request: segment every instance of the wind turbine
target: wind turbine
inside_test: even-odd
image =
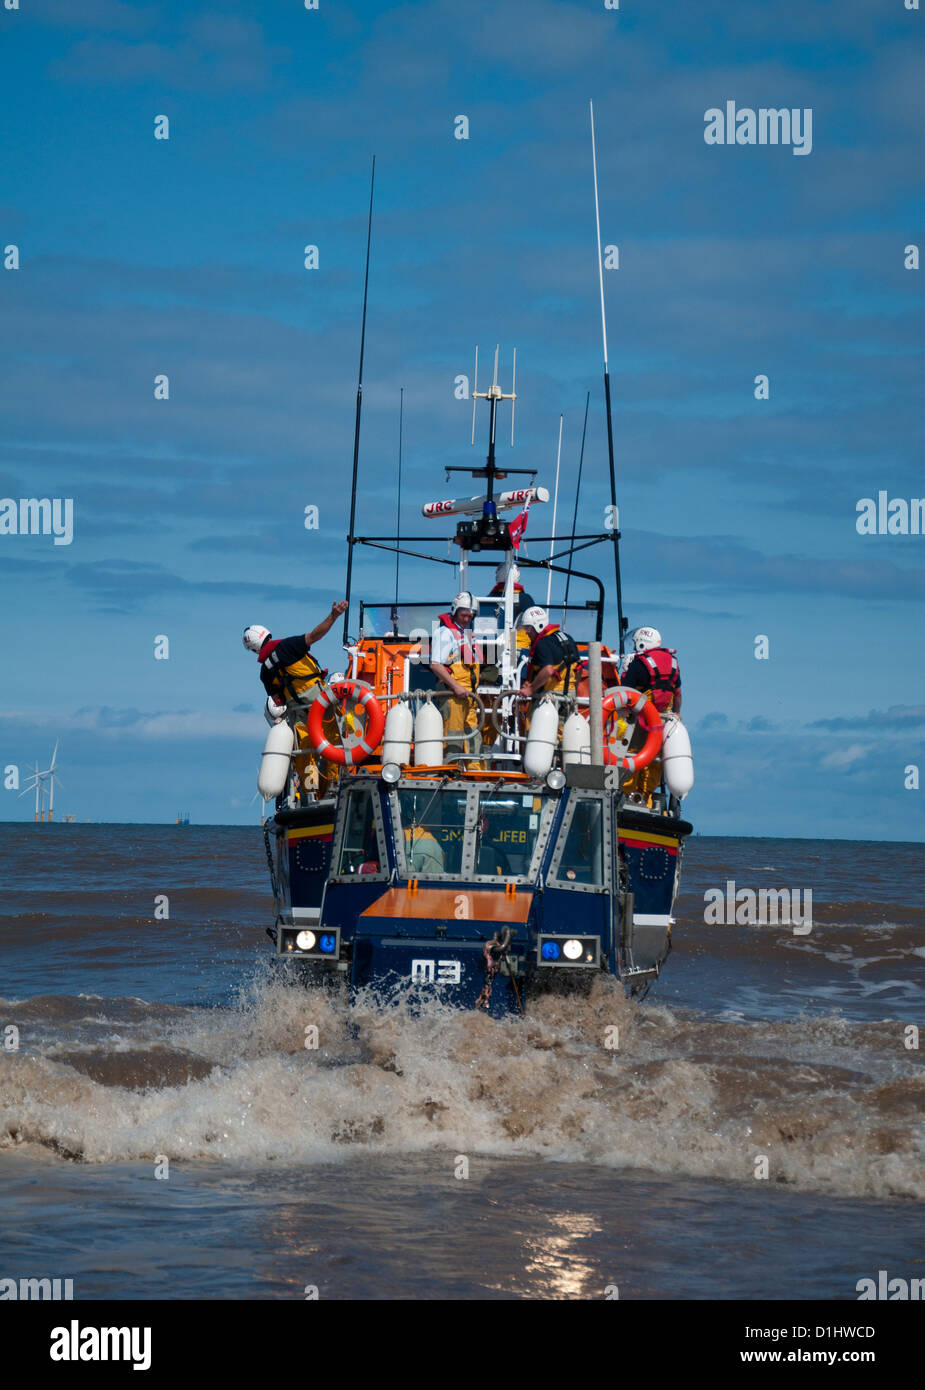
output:
[[[50,823],[53,819],[54,794],[56,781],[63,789],[63,784],[56,773],[56,760],[58,748],[58,741],[56,741],[51,762],[49,769],[40,775],[44,778],[48,777],[49,783],[49,812],[48,817]]]
[[[25,786],[19,794],[21,796],[25,795],[31,790],[35,789],[35,802],[34,821],[38,824],[40,817],[40,793],[44,802],[44,791],[43,774],[39,774],[38,765],[36,762],[33,766],[33,780]],[[44,816],[44,810],[41,815]]]
[[[273,798],[262,798],[259,789],[251,799],[250,804],[252,804],[259,799],[261,801],[260,816],[260,823],[263,827],[265,819],[265,812],[267,800]]]
[[[37,763],[33,765],[32,781],[19,794],[23,795],[34,789],[35,793],[35,809],[34,818],[37,823],[45,819],[44,807],[46,792],[46,780],[49,784],[48,792],[49,808],[48,818],[50,823],[53,819],[55,783],[63,787],[62,783],[56,772],[56,761],[58,746],[57,740],[49,769],[40,772]]]

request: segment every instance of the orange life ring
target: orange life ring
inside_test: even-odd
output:
[[[385,717],[381,705],[372,689],[364,683],[346,680],[331,686],[324,685],[312,703],[308,714],[307,727],[310,740],[316,753],[329,761],[342,765],[353,765],[372,755],[384,733]],[[350,693],[354,695],[364,710],[366,721],[363,733],[351,747],[333,745],[324,735],[322,726],[325,714],[337,702],[346,700]]]
[[[602,706],[605,726],[604,753],[605,764],[617,765],[624,770],[634,772],[650,764],[659,752],[662,742],[663,728],[660,715],[647,695],[627,687],[618,687],[604,697]],[[606,737],[606,727],[608,716],[613,717],[619,709],[628,709],[639,715],[648,733],[644,746],[638,753],[618,758],[609,748]]]

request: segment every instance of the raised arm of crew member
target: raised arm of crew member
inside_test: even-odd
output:
[[[344,613],[348,607],[347,600],[334,601],[330,613],[314,629],[305,634],[306,645],[310,647],[326,635],[338,617]]]
[[[244,630],[243,644],[246,649],[256,654],[260,665],[260,678],[267,692],[278,702],[301,694],[311,686],[320,683],[326,675],[310,653],[311,645],[322,638],[330,629],[337,617],[347,609],[347,601],[334,602],[329,614],[311,632],[281,639],[273,639],[270,630],[261,625],[251,625]]]

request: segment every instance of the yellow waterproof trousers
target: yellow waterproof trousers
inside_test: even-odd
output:
[[[472,756],[481,753],[481,740],[478,736],[464,740],[453,740],[452,735],[466,734],[478,727],[478,708],[472,699],[452,695],[443,701],[444,715],[445,755],[460,754]],[[454,679],[466,688],[475,691],[479,681],[479,666],[455,662],[448,668]],[[482,768],[480,762],[469,762],[468,767],[478,769]]]

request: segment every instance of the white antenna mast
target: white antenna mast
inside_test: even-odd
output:
[[[514,415],[516,400],[516,346],[513,350],[511,406],[511,446],[513,449],[514,443]]]
[[[564,415],[560,414],[557,456],[553,505],[552,529],[549,560],[551,564],[554,557],[555,533],[561,454]],[[552,572],[550,568],[548,575],[546,602],[547,610],[551,599]]]
[[[479,393],[477,386],[478,350],[476,346],[476,360],[474,381],[472,393],[473,403],[473,420],[471,441],[474,445],[475,435],[475,416],[477,399],[485,399],[492,402],[492,411],[490,431],[490,452],[493,459],[495,436],[495,417],[496,403],[505,400],[512,401],[512,446],[513,444],[513,412],[516,395],[514,388],[514,382],[512,378],[512,392],[504,393],[498,383],[500,345],[496,345],[494,357],[493,380],[487,391]],[[513,373],[516,374],[516,347],[513,354]]]
[[[601,309],[602,321],[603,354],[605,373],[608,373],[608,358],[603,273],[601,243],[596,154],[593,109],[593,102],[589,102],[591,122],[592,154],[597,243],[598,255]]]
[[[498,385],[498,370],[500,345],[496,344],[494,360],[494,368],[493,381],[491,391],[491,396],[496,399],[500,397],[500,389]],[[495,438],[495,415],[493,411],[490,424],[490,442],[493,447]]]

